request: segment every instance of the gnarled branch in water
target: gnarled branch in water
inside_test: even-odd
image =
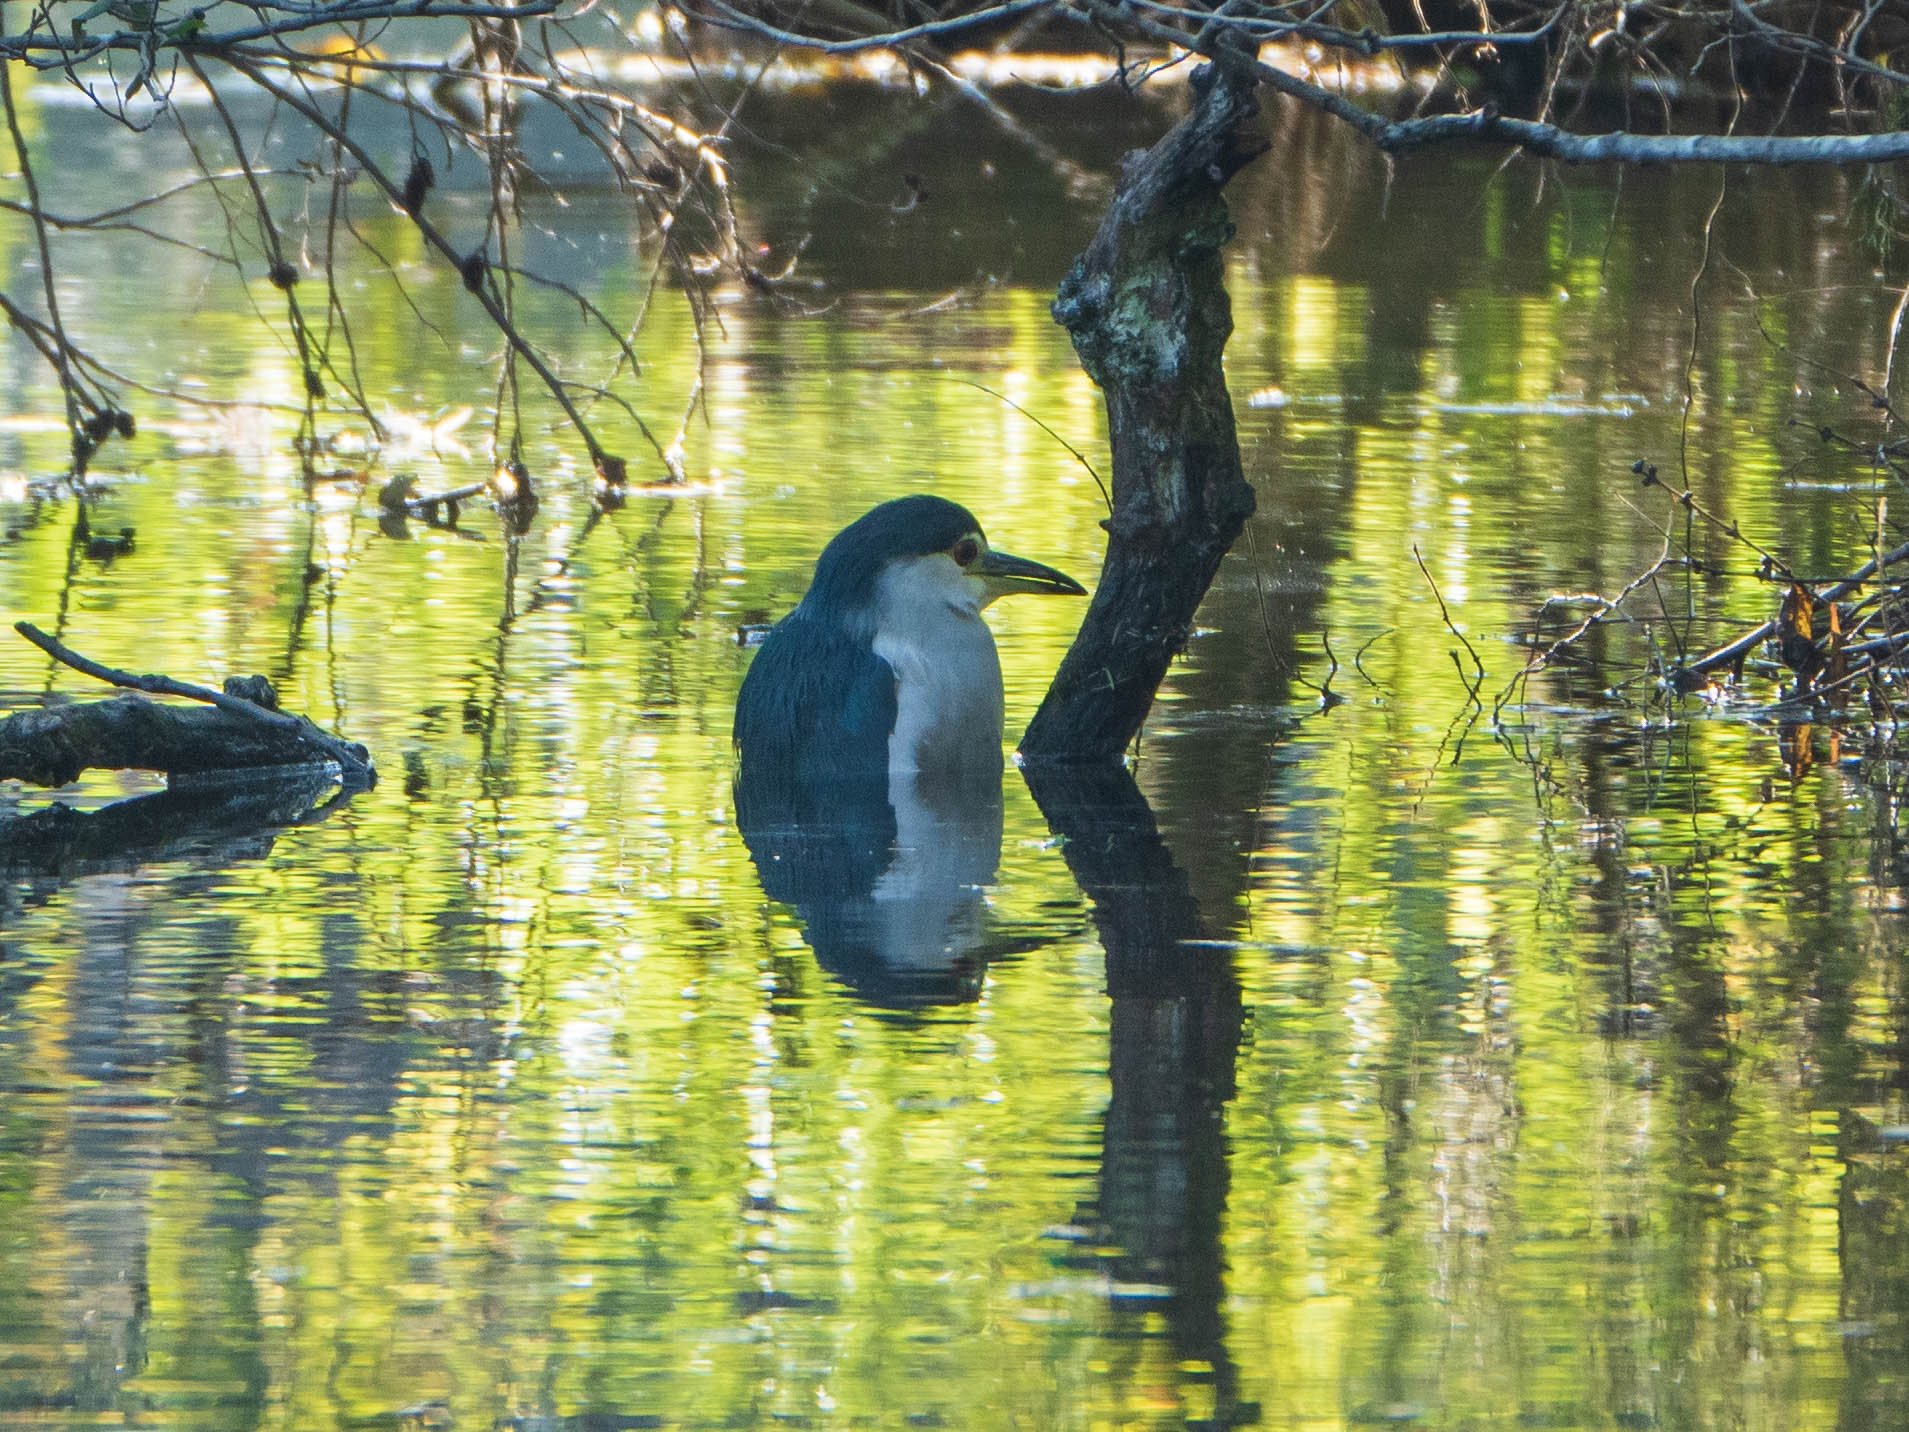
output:
[[[1221,254],[1234,229],[1221,192],[1230,177],[1268,147],[1255,127],[1254,79],[1242,69],[1204,66],[1192,78],[1197,101],[1192,113],[1149,150],[1128,157],[1117,194],[1095,237],[1062,284],[1052,312],[1068,330],[1084,367],[1105,394],[1113,462],[1113,505],[1106,562],[1089,611],[1019,749],[1030,762],[1116,760],[1141,726],[1169,663],[1190,636],[1193,616],[1222,559],[1254,509],[1254,492],[1245,479],[1221,359],[1232,325]]]

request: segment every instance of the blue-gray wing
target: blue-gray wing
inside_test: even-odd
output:
[[[897,828],[888,793],[887,748],[897,706],[892,668],[866,647],[795,614],[778,624],[756,656],[739,693],[733,732],[739,758],[735,793],[737,823],[770,897],[803,906],[818,899],[839,900],[867,894],[891,858]]]
[[[800,784],[886,775],[889,737],[895,722],[897,705],[893,669],[865,643],[849,637],[833,626],[808,619],[799,609],[774,627],[747,672],[738,698],[734,728],[741,779],[782,779]]]

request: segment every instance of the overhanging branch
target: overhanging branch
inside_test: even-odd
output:
[[[944,42],[1045,9],[1097,36],[1132,38],[1242,69],[1277,91],[1349,124],[1377,148],[1393,155],[1451,143],[1485,145],[1568,163],[1819,165],[1867,165],[1909,159],[1909,131],[1772,135],[1581,133],[1551,122],[1511,117],[1488,106],[1457,113],[1395,120],[1268,58],[1268,42],[1304,43],[1325,51],[1316,68],[1329,68],[1337,55],[1357,63],[1384,52],[1410,50],[1450,57],[1534,45],[1575,46],[1571,56],[1585,75],[1595,67],[1595,48],[1579,34],[1567,32],[1567,21],[1588,24],[1605,11],[1563,4],[1539,9],[1515,27],[1389,35],[1324,23],[1329,6],[1299,18],[1283,7],[1234,2],[1215,11],[1161,0],[1024,0],[876,34],[841,37],[805,32],[752,15],[725,0],[692,0],[688,10],[706,23],[821,54],[844,55],[887,49],[906,54],[927,42]],[[1752,28],[1758,42],[1779,47],[1831,72],[1857,75],[1895,92],[1909,89],[1909,75],[1878,60],[1759,19]],[[1676,18],[1714,40],[1735,41],[1731,10],[1681,12]]]
[[[205,30],[201,11],[156,16],[152,27],[120,29],[98,35],[63,33],[48,27],[0,37],[0,60],[19,60],[39,69],[56,69],[82,63],[109,52],[147,54],[150,50],[171,48],[215,58],[229,47],[362,22],[387,22],[406,19],[531,19],[552,16],[560,8],[559,0],[525,0],[524,5],[446,4],[431,0],[349,0],[342,4],[285,10],[278,19],[222,31]],[[276,8],[256,3],[249,7],[258,12]]]

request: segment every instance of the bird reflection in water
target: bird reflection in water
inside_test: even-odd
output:
[[[826,545],[802,602],[770,632],[741,686],[735,718],[737,821],[769,896],[795,906],[820,964],[874,1003],[913,1005],[971,999],[979,987],[979,954],[986,932],[985,888],[994,878],[1002,838],[1003,698],[998,655],[981,611],[995,599],[1012,593],[1085,594],[1079,584],[1052,568],[992,548],[971,512],[939,497],[913,496],[882,504],[847,527]]]

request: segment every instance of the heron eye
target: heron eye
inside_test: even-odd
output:
[[[951,555],[958,565],[965,567],[972,563],[980,554],[980,542],[971,536],[960,540],[951,550]]]

